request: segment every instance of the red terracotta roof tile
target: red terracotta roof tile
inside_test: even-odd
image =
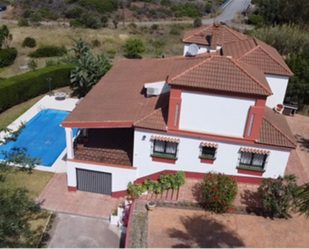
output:
[[[166,106],[169,100],[167,94],[163,94],[155,97],[147,98],[142,93],[145,83],[162,81],[166,80],[167,76],[173,77],[204,60],[204,56],[191,58],[185,57],[177,57],[161,59],[125,60],[117,62],[110,71],[106,74],[62,123],[63,127],[71,127],[75,124],[84,124],[88,126],[89,122],[97,123],[97,128],[102,127],[109,127],[110,122],[126,122],[127,126],[143,118],[159,108]]]
[[[239,63],[233,59],[219,56],[212,56],[203,61],[173,78],[169,82],[170,85],[185,86],[208,89],[242,93],[268,96],[272,94],[266,79],[262,72],[246,65]]]
[[[270,151],[268,150],[263,150],[254,148],[242,147],[241,147],[240,151],[245,152],[260,154],[265,154],[269,155],[270,153]]]
[[[157,136],[153,135],[152,134],[151,139],[156,140],[164,141],[168,142],[172,142],[179,143],[180,141],[180,139],[178,138],[174,138],[162,136]]]
[[[166,131],[167,129],[168,110],[168,106],[164,106],[166,107],[160,108],[158,109],[153,112],[147,116],[136,122],[134,124],[135,127],[150,129],[155,130]]]
[[[219,146],[217,143],[203,142],[202,141],[200,145],[203,147],[218,148]]]
[[[293,75],[293,74],[286,64],[281,56],[276,49],[259,40],[255,38],[250,38],[242,41],[226,43],[222,46],[222,51],[223,55],[227,56],[231,56],[236,59],[256,67],[262,71],[266,74],[280,75],[289,76]]]
[[[214,40],[213,33],[214,25],[210,25],[208,26],[199,28],[185,31],[183,38],[183,42],[186,43],[196,43],[196,44],[209,46],[212,43],[212,45],[222,45],[227,42],[243,40],[243,39],[247,39],[247,36],[243,34],[233,30],[224,25],[219,25],[218,30],[215,35],[215,39]],[[212,38],[213,42],[211,42]]]
[[[275,112],[275,111],[268,107],[266,107],[258,140],[256,142],[260,144],[273,145],[283,147],[292,148],[296,148],[297,144],[295,139],[285,118],[282,114],[279,114]]]

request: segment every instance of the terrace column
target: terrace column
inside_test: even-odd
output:
[[[74,158],[73,141],[73,133],[72,128],[65,128],[66,138],[67,155],[68,160],[69,159],[73,159]]]

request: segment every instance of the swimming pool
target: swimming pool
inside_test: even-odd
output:
[[[44,166],[51,167],[55,161],[63,151],[66,146],[65,129],[60,126],[62,122],[69,114],[69,112],[54,110],[50,109],[40,110],[40,112],[28,122],[16,141],[0,146],[0,151],[4,151],[8,152],[15,147],[19,148],[23,147],[27,149],[27,154],[32,157],[36,157],[41,159],[41,165]],[[74,137],[79,129],[73,129],[73,135]],[[0,153],[0,159],[4,159],[3,153]]]

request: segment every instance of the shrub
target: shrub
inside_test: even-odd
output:
[[[45,65],[45,67],[49,67],[59,65],[62,63],[58,60],[48,59],[50,60],[46,60]]]
[[[62,66],[57,66],[40,69],[32,71],[19,75],[1,81],[0,88],[0,112],[4,111],[15,105],[19,104],[32,98],[49,91],[49,87],[46,78],[52,78],[52,85],[51,83],[53,89],[70,85],[70,74],[71,70],[75,68],[75,66],[69,65],[60,65]]]
[[[36,46],[36,41],[35,39],[30,37],[26,37],[23,42],[22,45],[22,47],[28,47],[32,48]]]
[[[103,0],[105,1],[99,0],[80,0],[79,3],[83,6],[90,9],[98,11],[98,12],[103,14],[106,13],[110,13],[117,10],[118,6],[118,1],[112,0]]]
[[[23,18],[22,18],[18,20],[18,26],[23,27],[28,27],[29,25],[29,23],[27,19]]]
[[[27,65],[28,65],[28,67],[34,71],[38,66],[36,60],[33,60],[33,59],[29,61]]]
[[[81,22],[77,19],[73,20],[70,21],[70,26],[73,27],[83,27],[84,26],[82,22]]]
[[[258,27],[262,27],[264,25],[265,21],[263,17],[258,15],[252,14],[251,14],[248,19],[248,24],[250,24],[254,25]]]
[[[94,49],[94,47],[99,47],[101,44],[102,43],[98,40],[96,39],[91,41],[91,45]]]
[[[198,17],[194,19],[193,26],[195,28],[203,26],[202,25],[202,19],[199,17]]]
[[[51,57],[57,56],[61,56],[67,53],[65,46],[60,47],[52,45],[45,45],[47,46],[42,46],[40,47],[36,50],[30,53],[29,54],[30,57],[34,58]]]
[[[111,57],[111,59],[115,57],[115,54],[118,52],[114,49],[111,49],[107,51],[107,52],[109,56],[110,59]]]
[[[70,9],[65,11],[65,17],[68,18],[80,18],[83,12],[83,9],[80,7],[76,7],[72,9]]]
[[[79,22],[83,24],[86,28],[97,29],[101,27],[101,22],[98,16],[88,13],[86,13],[82,15],[82,16],[79,20]]]
[[[133,184],[130,182],[128,186],[128,190],[130,194],[134,199],[138,198],[147,190],[155,192],[157,194],[161,194],[164,190],[171,189],[178,189],[185,184],[185,173],[181,171],[180,171],[175,174],[161,174],[159,180],[160,181],[151,181],[150,179],[146,178],[143,184]]]
[[[107,27],[109,18],[108,17],[107,15],[102,15],[100,19],[102,26],[103,27]]]
[[[233,210],[232,205],[236,197],[237,191],[237,181],[231,177],[223,174],[211,173],[211,172],[206,174],[202,183],[201,188],[201,205],[207,210],[217,213],[222,213],[227,212]]]
[[[128,187],[128,191],[132,198],[135,199],[139,198],[142,194],[143,193],[147,190],[145,186],[141,184],[133,184],[130,182],[129,181]]]
[[[124,47],[125,53],[126,51],[126,56],[129,58],[141,58],[140,53],[143,53],[145,51],[145,47],[143,43],[140,39],[128,39],[125,44]]]
[[[153,24],[151,27],[151,29],[152,31],[157,30],[159,29],[159,25],[157,24]]]
[[[38,25],[43,19],[42,15],[38,12],[34,12],[32,13],[31,13],[29,18],[31,23],[35,25]]]
[[[294,207],[295,202],[299,188],[296,183],[296,175],[286,175],[283,177],[279,176],[277,180],[267,179],[263,179],[258,189],[258,192],[265,210],[268,215],[273,218],[289,218],[291,209]]]
[[[176,27],[172,27],[169,33],[172,35],[180,35],[180,29]]]
[[[6,67],[12,65],[14,62],[17,56],[17,52],[16,48],[9,48],[7,49],[0,49],[0,68]]]

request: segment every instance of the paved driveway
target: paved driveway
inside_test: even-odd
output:
[[[51,240],[48,246],[50,248],[119,248],[120,244],[120,233],[117,227],[109,224],[109,222],[105,220],[86,217],[58,213],[54,223],[51,232],[50,230]]]
[[[303,177],[303,183],[309,181],[309,125],[309,117],[297,114],[294,117],[286,116],[286,119],[290,127],[293,134],[298,142],[298,146],[296,150],[291,153],[291,155],[296,154],[298,155],[294,155],[295,163],[291,162],[291,166],[289,170],[289,164],[287,169],[288,173],[294,173],[302,179]],[[288,164],[290,163],[290,160]]]

